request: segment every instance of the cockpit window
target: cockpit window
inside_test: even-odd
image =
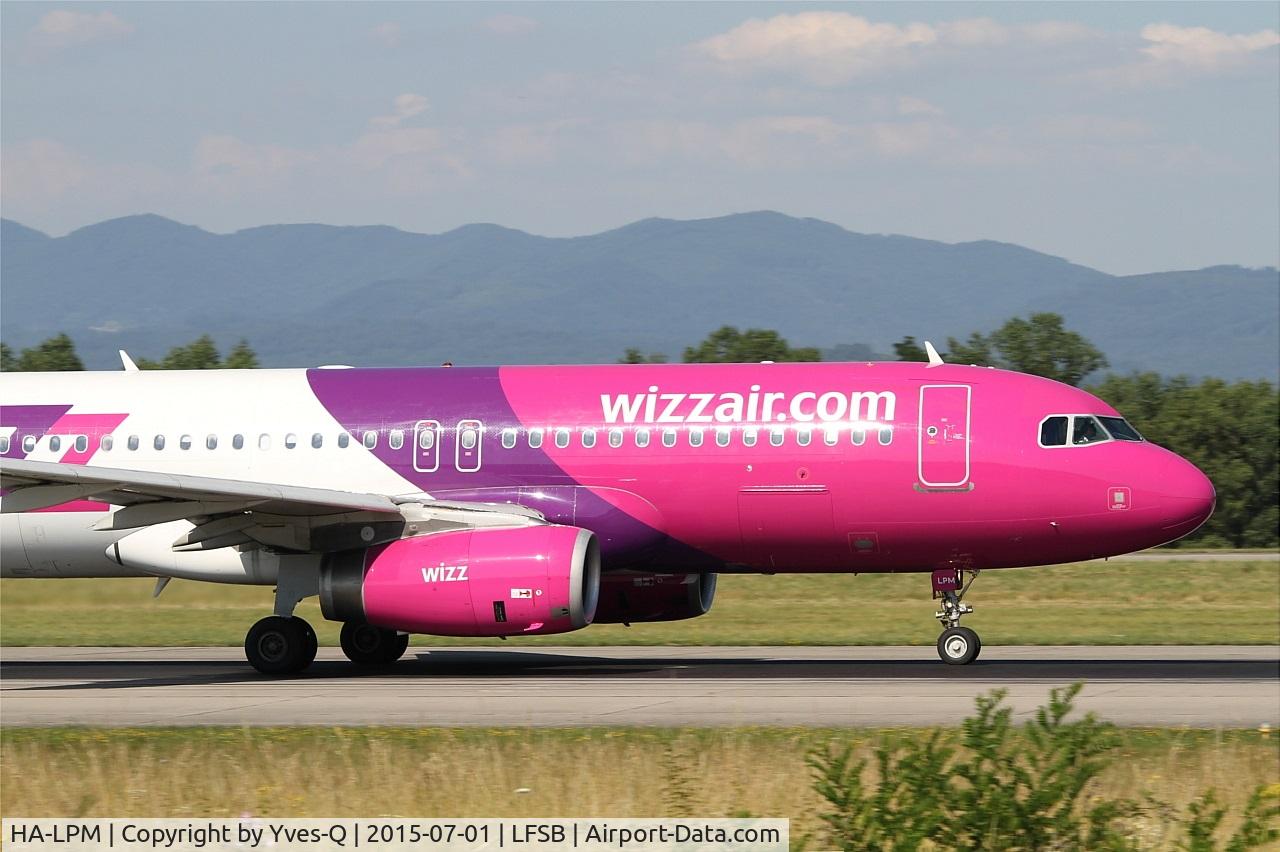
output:
[[[1124,418],[1102,416],[1098,418],[1112,437],[1117,440],[1139,442],[1145,440]]]
[[[1067,428],[1068,418],[1064,416],[1052,416],[1041,423],[1040,442],[1041,446],[1064,446],[1067,441]]]
[[[1107,440],[1107,435],[1098,422],[1096,418],[1089,416],[1076,415],[1073,419],[1072,440],[1072,445],[1081,445],[1095,443]]]

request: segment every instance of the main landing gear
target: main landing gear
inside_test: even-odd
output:
[[[249,663],[261,673],[271,675],[289,675],[302,671],[314,661],[318,648],[317,636],[307,621],[292,614],[300,601],[319,592],[319,579],[314,562],[302,556],[292,563],[284,561],[293,557],[283,557],[276,585],[274,615],[261,619],[249,630],[245,640],[245,652]],[[392,663],[403,655],[408,645],[408,635],[360,622],[344,623],[341,633],[341,645],[348,658],[357,664],[368,665]]]
[[[296,616],[273,615],[259,620],[248,632],[245,642],[245,653],[250,664],[261,673],[272,675],[294,674],[306,668],[314,661],[318,648],[317,636],[307,621]],[[341,633],[342,650],[352,662],[363,665],[388,664],[397,660],[406,652],[409,635],[363,623],[344,623]]]
[[[973,611],[973,607],[962,603],[963,597],[978,575],[978,570],[950,569],[935,570],[932,575],[933,597],[941,600],[941,610],[934,614],[944,628],[937,642],[937,649],[942,662],[953,665],[966,665],[976,659],[981,649],[981,641],[975,630],[959,626],[960,617]]]
[[[402,656],[407,648],[409,635],[388,629],[380,628],[366,623],[348,622],[343,625],[341,632],[341,647],[348,658],[353,662],[364,665],[388,664],[397,660]]]
[[[249,663],[260,672],[274,675],[295,673],[309,666],[314,659],[318,649],[318,641],[315,633],[307,621],[297,617],[273,615],[259,620],[248,632],[245,642],[245,650]]]

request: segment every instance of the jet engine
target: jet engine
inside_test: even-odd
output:
[[[404,632],[454,636],[487,636],[553,634],[577,630],[593,622],[600,588],[599,545],[593,532],[573,526],[540,525],[529,527],[451,531],[400,540],[364,549],[326,554],[320,569],[320,601],[325,618],[347,622],[360,622]]]
[[[663,574],[651,573],[620,572],[602,575],[599,604],[596,609],[595,623],[634,623],[682,620],[706,614],[712,606],[718,576],[714,573]]]

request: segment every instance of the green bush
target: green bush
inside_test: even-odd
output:
[[[1049,701],[1022,730],[1014,727],[1001,689],[978,698],[976,713],[962,722],[959,749],[946,744],[940,730],[923,737],[883,737],[875,749],[875,782],[866,783],[867,760],[854,760],[854,746],[814,750],[808,757],[816,790],[830,808],[820,815],[831,845],[842,850],[914,850],[926,846],[941,850],[1136,850],[1142,848],[1133,835],[1134,818],[1152,810],[1167,811],[1159,802],[1124,799],[1085,805],[1084,791],[1110,763],[1108,755],[1118,744],[1115,728],[1090,714],[1067,722],[1082,684],[1051,690]],[[1253,849],[1280,838],[1274,792],[1258,788],[1246,806],[1242,825],[1223,848],[1231,852]],[[1181,847],[1189,852],[1217,852],[1214,836],[1225,814],[1210,790],[1189,807],[1186,817],[1175,816],[1187,837]]]

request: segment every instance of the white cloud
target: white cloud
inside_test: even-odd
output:
[[[923,99],[909,96],[898,97],[897,106],[897,113],[904,116],[919,115],[941,115],[945,112],[935,105]]]
[[[82,184],[90,172],[90,165],[84,156],[55,140],[40,138],[4,147],[3,155],[3,190],[6,198],[29,198],[42,194],[52,197],[58,197]]]
[[[481,24],[484,28],[495,34],[511,36],[524,35],[532,32],[538,28],[539,24],[536,20],[523,16],[508,14],[497,14],[484,19]]]
[[[735,72],[777,71],[800,74],[822,85],[837,84],[863,74],[913,65],[930,52],[974,50],[1007,45],[1040,45],[1070,41],[1093,36],[1092,30],[1077,24],[1051,21],[1009,26],[987,18],[962,19],[931,24],[918,22],[902,25],[878,22],[844,12],[803,12],[747,21],[731,29],[697,43],[693,49],[723,69]]]
[[[390,128],[397,127],[406,120],[426,111],[430,105],[427,98],[419,94],[411,93],[404,93],[393,98],[393,114],[374,117],[371,122],[374,126]]]
[[[47,12],[27,35],[34,45],[49,48],[62,48],[124,37],[133,32],[135,27],[107,10],[96,14],[62,9]]]
[[[1166,23],[1158,23],[1145,26],[1141,32],[1142,39],[1150,43],[1141,51],[1154,62],[1172,64],[1206,70],[1214,70],[1236,64],[1252,55],[1280,45],[1280,34],[1275,30],[1263,30],[1250,34],[1231,35],[1201,27],[1181,27]]]
[[[1145,25],[1141,31],[1142,44],[1138,49],[1140,57],[1120,64],[1091,70],[1084,77],[1106,87],[1124,86],[1137,87],[1168,84],[1195,75],[1208,75],[1262,69],[1274,75],[1277,71],[1275,46],[1280,45],[1280,34],[1272,28],[1249,34],[1230,34],[1201,27],[1183,27],[1166,23]]]
[[[937,42],[937,30],[924,24],[909,24],[903,27],[887,23],[873,23],[864,18],[841,12],[806,12],[779,15],[769,19],[751,19],[724,33],[702,41],[696,47],[703,54],[729,70],[779,70],[799,72],[820,82],[837,82],[858,74],[891,64],[900,64],[908,59],[912,50]]]
[[[1136,119],[1090,114],[1066,114],[1047,117],[1036,122],[1036,128],[1045,139],[1057,142],[1075,142],[1103,144],[1111,144],[1143,139],[1151,136],[1152,128],[1146,122]]]
[[[299,186],[359,186],[362,191],[400,195],[422,190],[443,177],[468,177],[471,171],[463,158],[457,154],[449,134],[439,129],[390,127],[372,130],[348,142],[302,149],[245,141],[231,135],[207,136],[198,142],[192,162],[198,188],[209,195],[219,197],[250,197],[263,194],[277,195]]]
[[[380,42],[388,48],[396,48],[403,42],[403,33],[401,25],[395,22],[384,22],[378,24],[370,29],[369,34],[372,38]]]

